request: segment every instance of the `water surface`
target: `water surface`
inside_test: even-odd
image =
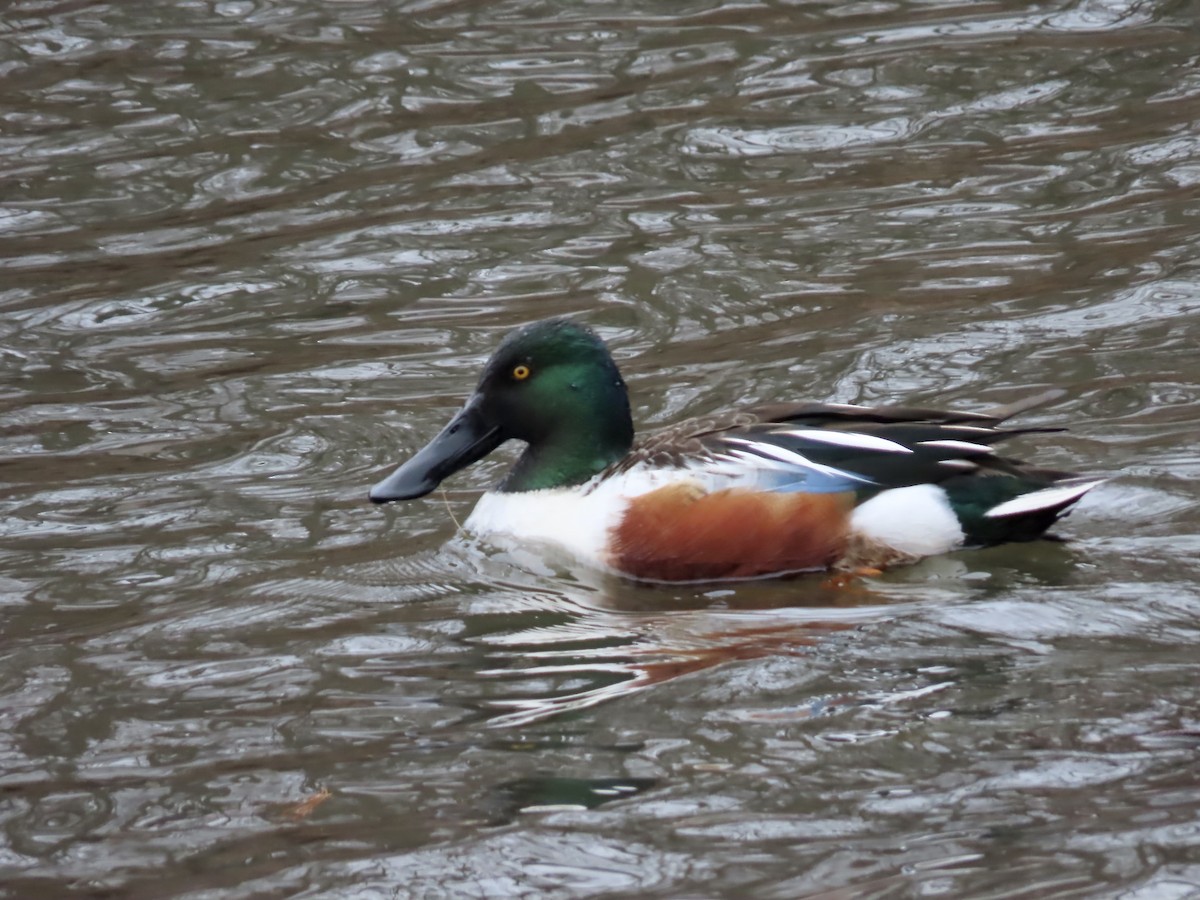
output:
[[[0,889],[11,895],[141,897],[1200,897],[1199,715],[1200,558],[1200,84],[1193,9],[1186,3],[793,3],[286,2],[87,3],[14,0],[0,20],[0,614]],[[474,383],[476,368],[510,327],[564,312],[581,316],[611,341],[643,428],[740,404],[794,398],[986,408],[1056,384],[1067,397],[1021,421],[1072,428],[1012,447],[1049,465],[1112,476],[1060,528],[1072,540],[957,554],[842,589],[816,579],[650,589],[526,554],[504,554],[455,534],[476,498],[513,457],[500,452],[422,502],[372,508],[366,487],[440,428]]]

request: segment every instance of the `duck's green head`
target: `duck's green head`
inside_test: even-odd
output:
[[[451,422],[424,448],[370,490],[370,499],[378,503],[420,497],[434,490],[443,479],[478,460],[509,439],[523,440],[529,445],[499,489],[512,492],[580,484],[626,454],[632,445],[633,431],[626,386],[602,339],[586,327],[566,319],[552,319],[531,324],[507,335],[488,362],[474,392]]]

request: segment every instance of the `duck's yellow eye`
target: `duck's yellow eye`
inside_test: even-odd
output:
[[[519,364],[513,368],[511,375],[515,380],[522,381],[529,377],[531,371],[529,367],[523,364]]]

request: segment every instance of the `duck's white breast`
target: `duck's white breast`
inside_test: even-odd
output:
[[[613,528],[619,524],[631,498],[684,479],[695,480],[697,474],[687,469],[656,469],[636,468],[615,476],[573,487],[511,493],[489,491],[482,496],[464,525],[465,529],[481,537],[508,538],[525,542],[542,542],[560,546],[581,560],[605,568],[610,567],[609,540]]]
[[[619,506],[594,494],[582,495],[578,489],[562,488],[513,493],[488,492],[481,497],[464,526],[467,530],[484,537],[505,537],[527,542],[543,542],[559,545],[581,559],[599,565],[607,565],[606,547],[610,528],[618,521]]]

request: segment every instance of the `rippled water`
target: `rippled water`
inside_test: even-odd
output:
[[[969,3],[272,2],[93,3],[16,0],[0,16],[0,505],[0,888],[7,896],[232,897],[1200,897],[1200,562],[1200,83],[1194,7],[1181,2]],[[1022,448],[1049,465],[1113,475],[1062,527],[1072,543],[1007,547],[943,558],[844,589],[817,580],[648,589],[473,544],[454,529],[511,456],[487,460],[426,501],[373,509],[366,487],[441,426],[499,336],[515,325],[558,312],[581,314],[613,343],[643,427],[744,403],[793,398],[989,407],[1055,383],[1067,399],[1024,420],[1073,428]]]

